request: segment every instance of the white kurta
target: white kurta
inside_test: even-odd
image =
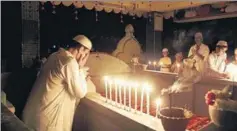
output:
[[[196,65],[195,66],[199,72],[203,73],[205,65],[206,60],[207,61],[209,54],[210,50],[209,52],[209,47],[207,45],[203,44],[201,44],[200,47],[199,51],[198,49],[199,54],[203,55],[204,57],[204,59],[201,59],[199,56],[195,55],[194,55],[193,59],[197,60],[196,61]],[[189,51],[188,57],[192,56],[194,54],[192,53],[194,49],[195,51],[197,47],[197,46],[196,44],[192,46]]]
[[[226,72],[225,71],[226,65],[226,60],[227,56],[226,54],[218,56],[215,52],[214,52],[210,54],[208,58],[207,65],[206,75],[210,77],[222,78],[220,77],[222,77],[222,73]]]
[[[34,130],[39,131],[71,131],[73,121],[74,113],[76,106],[76,100],[82,98],[86,95],[87,91],[87,87],[84,73],[79,68],[79,66],[76,60],[70,53],[63,49],[60,49],[59,51],[52,54],[42,68],[38,77],[34,85],[29,97],[26,105],[23,112],[23,120],[25,124]]]

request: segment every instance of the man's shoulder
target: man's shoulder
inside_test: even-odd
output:
[[[56,57],[60,62],[62,65],[66,65],[74,61],[74,57],[71,56],[66,54],[65,52],[57,52],[54,54],[52,54],[52,57]]]

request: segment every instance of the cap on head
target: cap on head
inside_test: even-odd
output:
[[[162,52],[168,52],[168,49],[167,48],[163,48]]]
[[[219,42],[218,40],[217,46],[226,47],[228,47],[228,45],[226,41],[220,40]]]
[[[90,50],[92,49],[92,43],[86,36],[82,35],[78,35],[74,37],[73,40],[79,43],[84,46]]]

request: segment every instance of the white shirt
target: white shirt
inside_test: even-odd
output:
[[[26,105],[23,112],[23,120],[27,126],[37,131],[71,131],[73,121],[74,111],[75,111],[77,98],[82,98],[86,95],[87,91],[87,86],[84,73],[79,68],[79,66],[75,58],[67,51],[61,48],[59,51],[52,54],[44,65],[39,74],[31,92]]]
[[[220,75],[225,72],[226,64],[226,59],[227,57],[226,53],[222,55],[219,56],[214,52],[210,54],[208,58],[207,65],[207,76],[211,77],[215,77],[219,78],[223,76]]]
[[[203,44],[201,44],[199,49],[198,52],[200,54],[204,56],[204,59],[202,59],[198,56],[193,54],[193,50],[196,50],[197,49],[197,45],[196,44],[192,46],[189,51],[188,57],[192,56],[193,55],[195,56],[192,58],[196,60],[195,68],[196,67],[199,72],[203,72],[204,70],[205,61],[207,61],[209,54],[210,50],[209,52],[209,47],[207,45]]]

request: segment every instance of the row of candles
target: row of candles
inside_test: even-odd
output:
[[[152,61],[148,61],[148,66],[154,65],[153,66],[153,67],[155,71],[157,66],[162,67],[164,65],[163,62],[159,62],[158,65],[156,61],[150,62]],[[176,64],[177,68],[180,68],[180,64]]]
[[[118,107],[123,107],[125,110],[132,111],[132,90],[134,91],[133,93],[135,101],[133,104],[134,104],[134,111],[135,113],[138,112],[138,104],[140,104],[140,112],[143,112],[143,106],[147,107],[146,108],[146,114],[150,115],[150,95],[152,88],[150,87],[152,86],[147,83],[139,84],[136,82],[128,82],[123,80],[117,79],[113,79],[107,76],[104,77],[105,91],[105,102],[115,106]],[[156,101],[156,118],[158,114],[158,113],[160,109],[161,100],[159,97]],[[112,96],[113,98],[112,90],[116,91],[115,92],[115,99],[113,102]],[[138,103],[138,98],[140,95],[140,103]],[[122,99],[122,91],[124,95]],[[145,98],[146,100],[145,106],[144,104]],[[128,93],[128,99],[127,96],[127,91]],[[127,98],[128,100],[128,106],[127,103]],[[137,93],[140,92],[142,93]],[[146,95],[146,99],[145,97]]]

